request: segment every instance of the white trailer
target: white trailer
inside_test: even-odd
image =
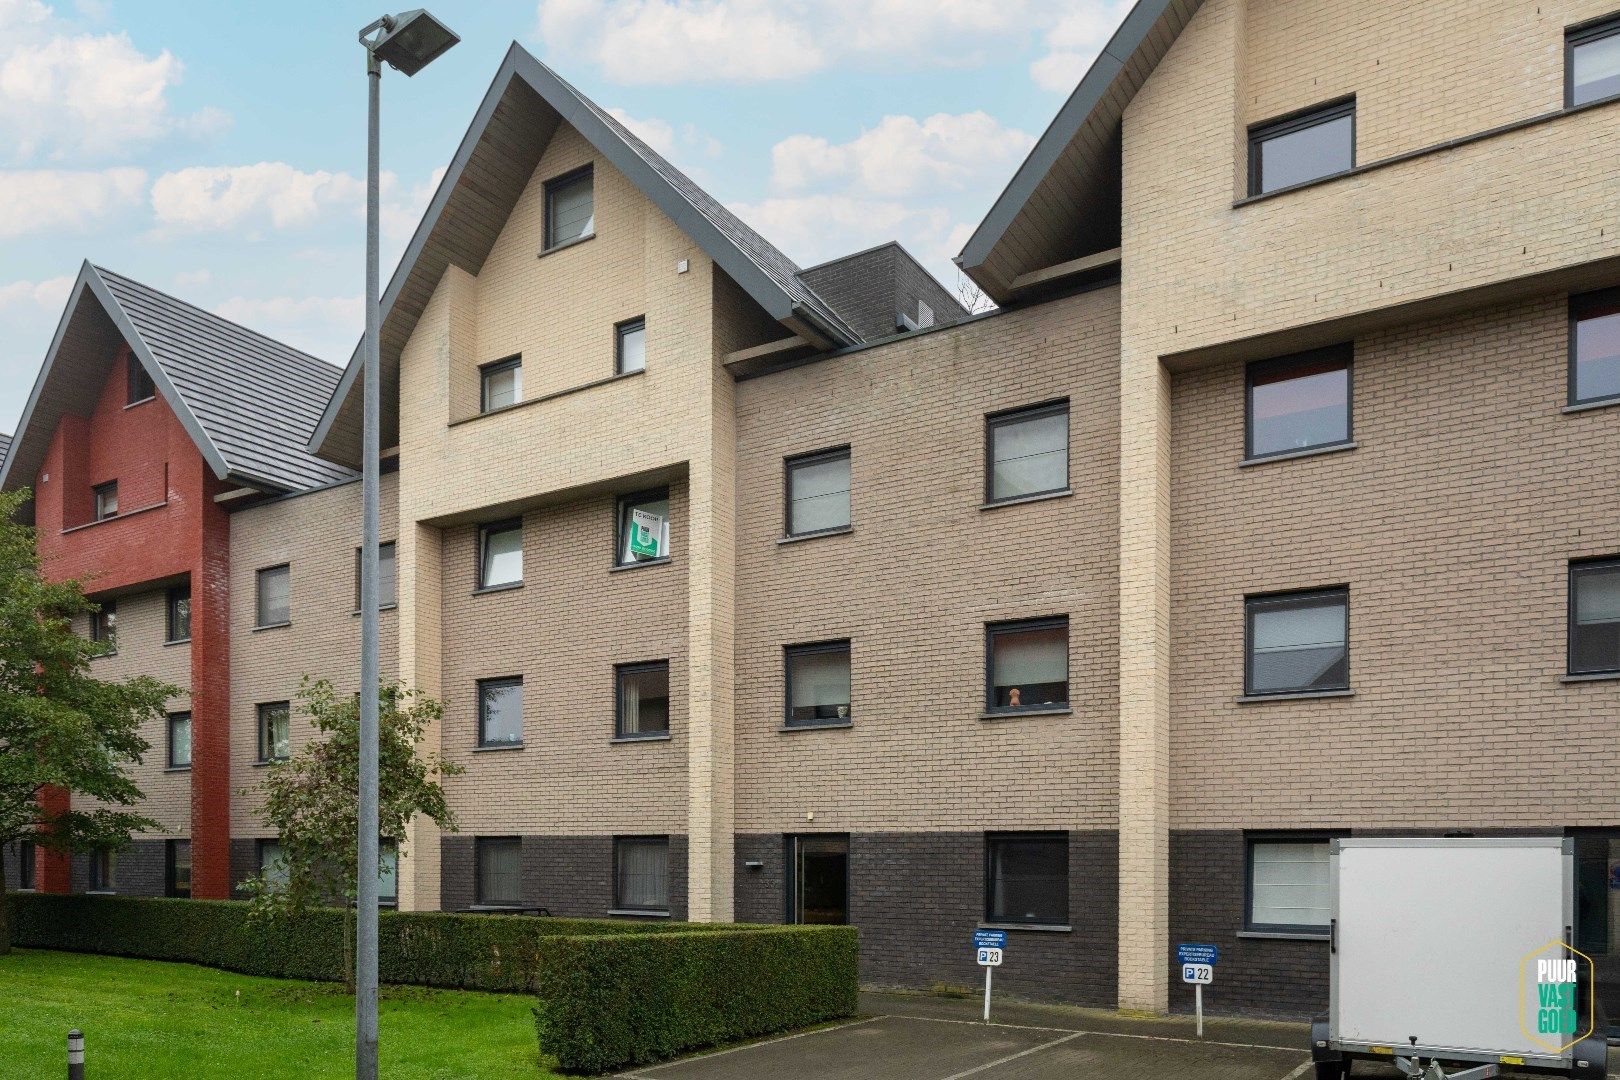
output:
[[[1313,1023],[1312,1050],[1319,1080],[1349,1076],[1355,1059],[1392,1062],[1405,1076],[1427,1080],[1475,1080],[1502,1075],[1501,1068],[1601,1078],[1606,1070],[1606,1024],[1592,997],[1591,968],[1571,947],[1574,916],[1574,841],[1555,837],[1517,838],[1343,838],[1331,845],[1330,1012]],[[1557,979],[1575,971],[1575,996]],[[1562,1002],[1574,1005],[1574,1015],[1553,1008]]]

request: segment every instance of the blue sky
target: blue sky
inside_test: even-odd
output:
[[[385,281],[510,42],[516,39],[635,130],[803,265],[897,238],[953,288],[957,277],[949,262],[1130,5],[1124,0],[447,0],[433,6],[463,42],[414,79],[385,74],[383,140]],[[106,265],[337,363],[346,360],[361,329],[365,91],[362,52],[354,37],[381,9],[344,0],[282,0],[280,4],[146,0],[0,0],[0,432],[13,430],[82,259]]]

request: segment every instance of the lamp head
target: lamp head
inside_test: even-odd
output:
[[[425,9],[413,9],[384,20],[378,36],[370,45],[373,55],[407,76],[412,76],[460,41],[459,36]]]

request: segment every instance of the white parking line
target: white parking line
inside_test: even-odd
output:
[[[655,1080],[645,1075],[646,1070],[660,1069],[718,1057],[784,1042],[845,1030],[890,1017],[879,1015],[822,1028],[763,1040],[712,1052],[649,1066],[642,1071],[615,1074],[615,1080]]]
[[[1065,1036],[1019,1052],[1011,1054],[991,1062],[946,1077],[944,1080],[961,1080],[1013,1061],[1035,1054],[1085,1035],[1085,1032],[1073,1032]]]
[[[1313,1065],[1313,1061],[1308,1059],[1284,1076],[1281,1080],[1295,1080],[1304,1075],[1307,1070]]]
[[[905,1014],[886,1014],[886,1018],[910,1019],[984,1027],[1053,1032],[1068,1032],[1108,1037],[1115,1037],[1236,1048],[1294,1052],[1307,1052],[1304,1048],[1297,1046],[1284,1046],[1220,1041],[1216,1040],[1146,1034],[1073,1029],[994,1023],[987,1024],[982,1021],[956,1019]]]

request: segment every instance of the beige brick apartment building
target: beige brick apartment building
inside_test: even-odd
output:
[[[1212,1008],[1299,1015],[1326,1000],[1325,841],[1350,833],[1533,832],[1577,836],[1580,947],[1594,954],[1609,1013],[1620,1016],[1620,793],[1611,789],[1620,680],[1620,403],[1620,15],[1609,0],[1461,3],[1317,0],[1141,0],[971,238],[958,262],[1000,307],[973,317],[894,244],[802,271],[550,70],[512,47],[383,299],[386,590],[384,669],[446,703],[432,746],[467,770],[446,783],[461,831],[403,836],[389,891],[400,906],[710,920],[854,922],[870,981],[918,986],[972,982],[971,930],[1005,925],[1012,936],[998,986],[1037,996],[1157,1011],[1184,1004],[1169,984],[1175,942],[1221,947]],[[209,468],[207,502],[223,509],[228,705],[179,729],[198,749],[141,774],[164,833],[54,872],[30,851],[8,852],[8,881],[155,893],[204,879],[203,831],[228,828],[227,881],[275,861],[250,793],[231,796],[227,824],[197,801],[205,746],[235,792],[308,734],[290,701],[305,672],[354,685],[359,435],[358,353],[343,373],[87,266],[0,477],[42,491],[60,426],[97,408],[62,383],[121,385],[133,356]],[[152,670],[189,685],[173,653],[177,577],[169,570],[116,577],[116,671]],[[42,544],[121,528],[111,465],[85,472],[80,512],[39,499]],[[202,339],[267,372],[263,393],[233,396],[193,358]],[[264,395],[316,401],[270,421]]]

